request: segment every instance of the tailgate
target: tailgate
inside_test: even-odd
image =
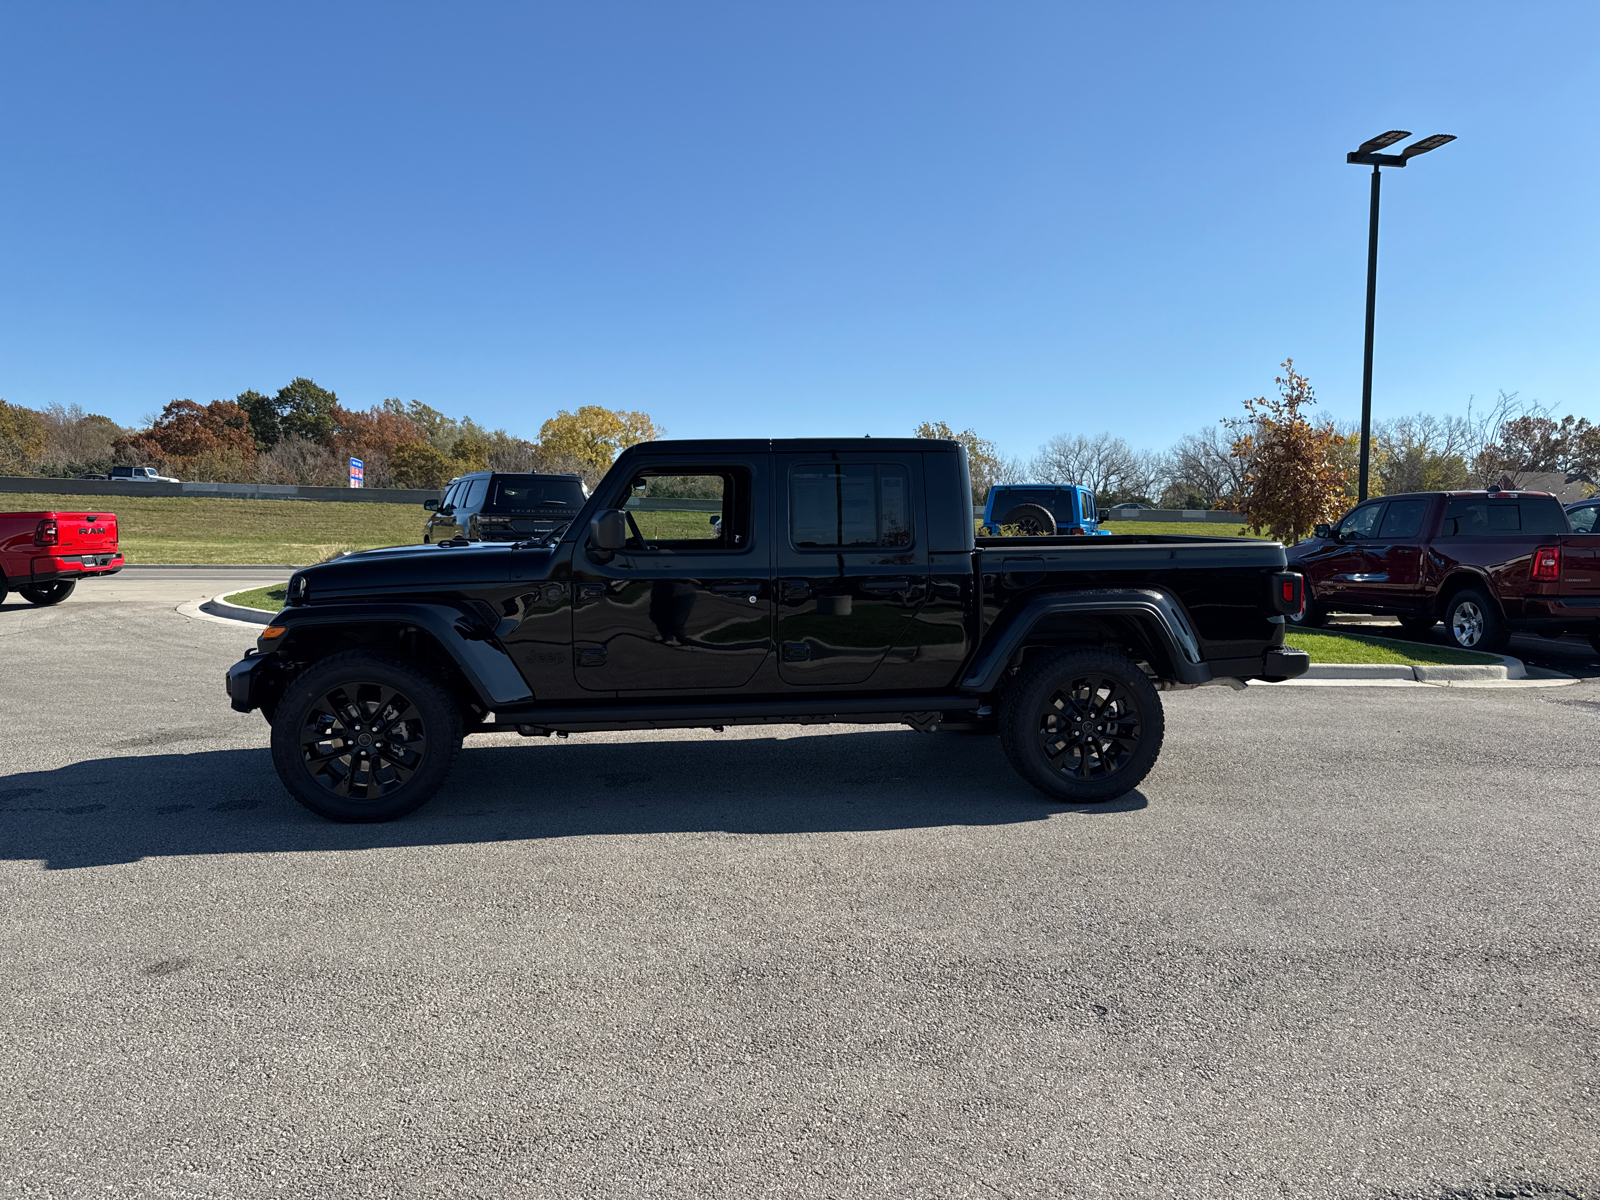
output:
[[[1555,590],[1560,597],[1600,599],[1600,534],[1569,534],[1560,538],[1562,553],[1559,584]]]
[[[116,515],[106,512],[54,513],[57,524],[58,540],[54,552],[64,555],[75,555],[101,553],[114,553],[118,548],[118,529]]]

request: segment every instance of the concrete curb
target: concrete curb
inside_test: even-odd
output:
[[[214,616],[236,621],[248,622],[263,625],[269,624],[276,612],[229,603],[227,597],[219,597],[204,602],[198,606],[204,612]]]
[[[1523,661],[1509,656],[1500,656],[1500,664],[1462,664],[1456,665],[1434,664],[1313,664],[1301,679],[1353,681],[1408,680],[1437,684],[1446,683],[1521,680],[1528,677]]]

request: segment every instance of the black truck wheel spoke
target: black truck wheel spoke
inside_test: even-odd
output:
[[[338,798],[352,800],[376,800],[404,786],[424,763],[427,741],[420,713],[412,701],[392,686],[358,681],[332,688],[312,705],[301,734],[301,750],[306,769],[319,786]]]
[[[1038,737],[1050,770],[1082,783],[1114,775],[1131,761],[1138,748],[1141,724],[1137,704],[1130,690],[1118,680],[1097,674],[1088,674],[1071,679],[1049,695],[1039,715]]]

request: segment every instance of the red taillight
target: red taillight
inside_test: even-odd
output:
[[[57,545],[59,541],[58,522],[53,518],[45,518],[38,523],[35,534],[35,544],[40,547]]]
[[[1085,528],[1081,526],[1068,526],[1065,531],[1067,535],[1075,535],[1086,536],[1087,532]]]
[[[1558,545],[1538,548],[1534,553],[1531,577],[1532,581],[1558,581],[1560,577],[1561,549]]]

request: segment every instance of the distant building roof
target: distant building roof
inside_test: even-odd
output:
[[[1561,472],[1518,472],[1502,474],[1497,485],[1504,490],[1551,492],[1563,504],[1571,504],[1587,498],[1594,486],[1586,475]]]

